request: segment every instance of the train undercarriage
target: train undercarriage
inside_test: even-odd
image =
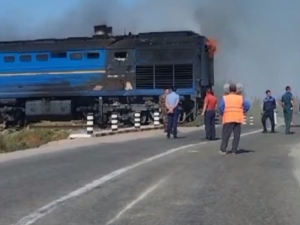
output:
[[[21,128],[29,124],[38,123],[42,121],[49,121],[53,122],[62,121],[78,121],[85,122],[88,113],[93,113],[94,117],[94,124],[100,128],[108,128],[111,124],[111,114],[117,114],[120,127],[121,126],[129,127],[134,125],[134,114],[139,111],[141,119],[141,125],[148,125],[154,123],[154,113],[159,111],[158,96],[134,97],[123,97],[80,97],[50,98],[10,99],[0,99],[0,122],[4,128],[13,127],[19,127]],[[180,112],[179,123],[184,123],[193,121],[196,117],[198,113],[198,108],[201,103],[201,99],[192,98],[189,96],[182,96],[180,104]]]

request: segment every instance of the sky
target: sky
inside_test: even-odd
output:
[[[134,33],[149,31],[182,30],[193,30],[205,36],[217,39],[219,46],[218,54],[215,59],[215,78],[218,86],[222,86],[227,80],[243,83],[247,96],[264,96],[265,89],[271,89],[276,96],[282,95],[286,85],[292,86],[293,93],[300,96],[300,26],[300,0],[294,0],[214,0],[85,0],[0,0],[0,40],[20,40],[29,39],[92,35],[93,25],[102,24],[112,25],[115,34],[123,33],[125,29]]]

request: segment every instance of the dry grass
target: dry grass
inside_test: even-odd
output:
[[[39,129],[33,130],[25,130],[24,128],[24,130],[16,132],[9,134],[0,134],[0,153],[17,151],[18,150],[23,150],[31,148],[35,148],[45,144],[52,141],[56,141],[60,140],[65,139],[68,137],[69,133],[68,131],[60,130]]]

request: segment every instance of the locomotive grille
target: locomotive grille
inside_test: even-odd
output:
[[[169,88],[173,86],[173,65],[158,65],[156,66],[155,67],[155,88],[160,89]]]
[[[178,88],[189,88],[193,87],[193,65],[191,64],[184,64],[180,65],[178,64],[174,66],[174,72],[175,86]]]
[[[174,85],[178,88],[193,88],[193,64],[174,64],[176,65],[170,64],[172,65],[158,65],[136,66],[136,89],[154,89],[152,88],[160,89],[169,88]]]
[[[150,66],[136,66],[136,89],[153,89],[154,85],[153,74],[154,74],[154,70],[152,65]]]

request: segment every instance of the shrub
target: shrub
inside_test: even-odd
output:
[[[30,148],[35,148],[45,144],[52,141],[56,141],[68,138],[69,132],[62,130],[53,130],[45,129],[27,130],[25,129],[20,131],[9,134],[0,134],[0,151],[1,153],[6,152],[10,152],[20,150],[24,150]]]

